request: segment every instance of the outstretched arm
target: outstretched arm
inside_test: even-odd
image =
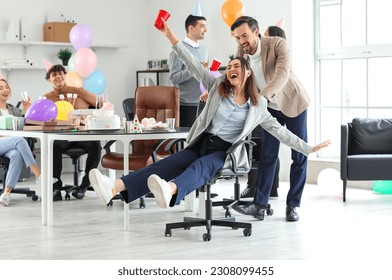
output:
[[[172,45],[174,45],[179,41],[177,37],[171,29],[170,27],[162,17],[161,19],[164,25],[164,28],[160,30],[168,39]]]

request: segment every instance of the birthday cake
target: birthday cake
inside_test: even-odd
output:
[[[88,116],[87,119],[87,129],[120,129],[121,127],[120,117],[118,115],[114,114],[114,108],[113,104],[109,102],[105,102],[102,107],[98,110],[93,111],[93,114]]]

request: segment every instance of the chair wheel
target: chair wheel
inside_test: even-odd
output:
[[[243,230],[243,235],[247,237],[251,236],[252,232],[252,230],[251,229],[247,229],[247,228]]]
[[[109,206],[113,206],[113,201],[112,200],[106,205]]]
[[[66,200],[70,200],[70,195],[67,193],[66,192],[65,199]]]
[[[144,202],[140,202],[142,203],[139,203],[139,207],[140,209],[144,209],[146,207]]]
[[[225,213],[225,217],[228,218],[232,217],[231,216],[231,212],[227,209]]]
[[[172,232],[171,229],[167,229],[169,230],[165,230],[165,237],[171,237],[172,236]]]
[[[32,199],[33,201],[37,201],[39,199],[38,195],[32,195]]]
[[[184,227],[184,230],[190,230],[192,228],[190,227]]]
[[[202,236],[204,241],[210,241],[211,239],[211,234],[205,233],[204,232],[203,236]]]
[[[267,205],[266,213],[268,216],[272,216],[274,212],[274,210],[272,209],[270,204]]]

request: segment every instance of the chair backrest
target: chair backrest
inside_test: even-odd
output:
[[[177,87],[171,86],[149,86],[147,87],[138,87],[135,92],[135,114],[138,116],[139,120],[146,117],[149,118],[154,118],[158,121],[165,122],[167,118],[176,118],[176,125],[178,128],[179,122],[179,91]]]
[[[135,109],[134,111],[140,121],[144,118],[153,118],[157,121],[165,122],[167,118],[176,118],[176,127],[180,126],[179,125],[179,91],[177,87],[171,86],[150,86],[146,87],[138,87],[135,92]],[[133,150],[137,154],[150,154],[157,140],[141,140],[139,141],[133,141]]]
[[[132,121],[134,117],[135,98],[126,98],[123,102],[122,104],[125,116],[127,121]]]

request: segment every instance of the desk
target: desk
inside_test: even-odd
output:
[[[129,159],[127,155],[129,154],[129,142],[136,140],[149,140],[175,138],[186,138],[190,128],[178,128],[175,132],[161,131],[157,132],[135,133],[125,133],[121,130],[117,132],[102,132],[98,133],[84,132],[53,131],[24,131],[0,130],[0,135],[7,136],[11,136],[30,137],[39,139],[41,143],[41,217],[42,225],[53,226],[53,187],[46,188],[45,186],[53,186],[53,143],[55,140],[78,141],[106,141],[115,140],[119,141],[123,144],[124,164],[124,174],[128,174]],[[124,202],[124,229],[129,231],[129,206]]]

